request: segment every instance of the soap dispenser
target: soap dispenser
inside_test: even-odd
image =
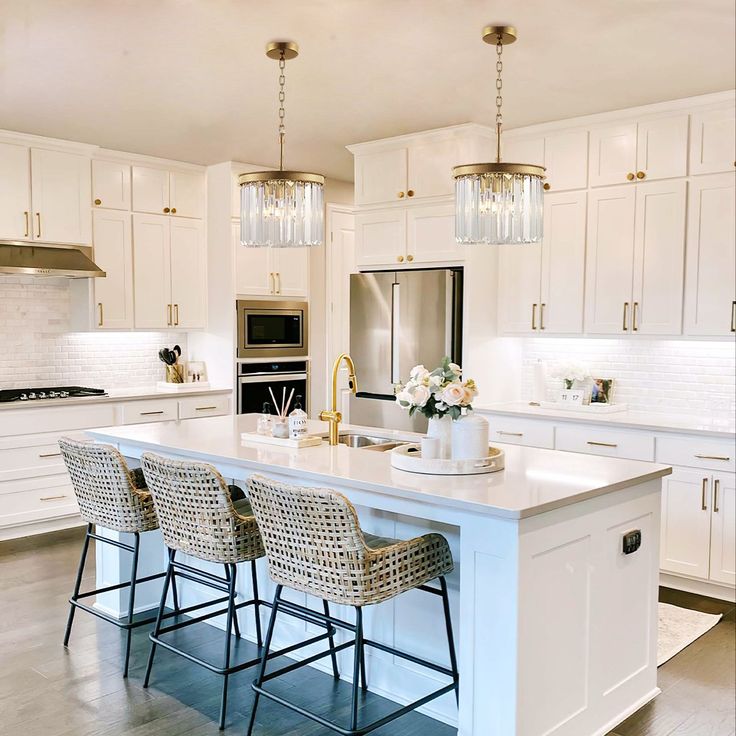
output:
[[[297,440],[307,436],[307,414],[302,408],[302,395],[297,395],[293,411],[289,415],[288,421],[289,427],[289,435],[290,439]]]

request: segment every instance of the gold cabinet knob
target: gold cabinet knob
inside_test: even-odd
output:
[[[547,191],[550,190],[551,186],[549,182],[545,182],[543,185],[543,189]]]
[[[399,262],[403,262],[404,260],[404,256],[400,255],[397,257],[397,261]]]
[[[97,205],[101,205],[102,203],[101,199],[98,198],[94,200],[94,204]]]
[[[398,196],[399,200],[400,199],[404,198],[405,194],[403,191],[399,191],[397,196]]]
[[[641,180],[645,178],[646,177],[646,173],[643,171],[638,171],[636,174],[637,179]]]
[[[171,213],[174,214],[177,212],[176,208],[171,208]]]
[[[165,207],[164,209],[163,207],[163,212],[167,214],[170,212],[170,208],[169,207]]]
[[[630,173],[627,173],[626,177],[628,181],[633,181],[635,178],[635,174],[632,172],[628,172]]]
[[[414,190],[410,189],[407,192],[407,196],[409,197],[413,197],[415,193]]]
[[[413,262],[414,260],[414,256],[412,255],[408,255],[407,257],[407,261],[409,262]]]

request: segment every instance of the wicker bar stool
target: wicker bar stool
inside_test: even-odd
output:
[[[118,450],[109,445],[63,438],[58,443],[71,479],[82,517],[88,523],[73,592],[69,601],[70,607],[63,645],[68,647],[75,611],[79,608],[109,622],[126,631],[126,648],[123,678],[128,676],[132,629],[154,622],[154,617],[133,621],[136,589],[137,584],[164,577],[165,572],[137,579],[140,538],[141,533],[158,529],[158,520],[141,471],[130,471]],[[132,552],[130,582],[79,592],[91,539]],[[119,620],[81,602],[82,599],[121,589],[129,587],[128,615],[125,620]],[[134,538],[132,545],[98,535],[95,531],[96,526],[123,533],[132,533]]]
[[[223,730],[226,716],[228,679],[230,675],[258,664],[261,660],[260,656],[246,662],[233,664],[231,660],[231,632],[240,637],[236,611],[244,607],[253,606],[258,647],[262,646],[260,619],[260,606],[269,604],[259,599],[255,561],[264,556],[264,550],[259,530],[247,498],[233,503],[226,484],[219,472],[209,464],[171,460],[146,452],[142,457],[142,465],[148,487],[153,497],[164,541],[169,551],[169,562],[157,620],[150,637],[152,643],[143,687],[148,687],[156,649],[158,645],[223,677],[219,725]],[[164,634],[226,613],[224,664],[214,664],[181,649],[162,638]],[[180,610],[179,613],[187,613],[196,609],[225,603],[227,607],[162,627],[168,588],[177,577],[198,583],[221,592],[224,596]],[[253,598],[236,604],[237,563],[251,562]],[[179,552],[201,560],[224,565],[225,578],[196,568],[176,559]],[[334,636],[335,628],[327,627],[326,633],[313,639],[319,641]],[[291,650],[281,650],[271,656],[279,656]]]
[[[459,680],[445,576],[453,570],[453,559],[446,539],[440,534],[430,534],[404,541],[381,538],[362,532],[355,509],[346,497],[332,490],[292,486],[255,475],[248,482],[250,501],[263,538],[270,576],[277,585],[257,678],[252,687],[256,693],[247,734],[252,735],[260,696],[264,696],[344,736],[358,736],[369,733],[452,690],[458,696]],[[441,596],[451,665],[447,668],[363,637],[363,607],[386,601],[414,588]],[[367,690],[364,650],[367,645],[448,676],[452,682],[369,724],[358,725],[358,682]],[[344,727],[265,689],[264,684],[268,681],[349,647],[354,647],[350,724]],[[279,613],[307,615],[314,623],[339,627],[354,633],[354,638],[338,646],[331,641],[328,650],[272,672],[266,672],[275,622]],[[355,624],[330,617],[327,608],[324,615],[284,599],[281,594],[285,586],[334,603],[352,606],[355,610]],[[439,589],[426,583],[439,578]]]

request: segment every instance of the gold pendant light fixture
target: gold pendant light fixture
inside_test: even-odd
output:
[[[241,245],[248,247],[297,247],[322,245],[324,240],[324,210],[323,203],[324,177],[318,174],[296,171],[284,170],[285,118],[285,71],[286,61],[298,57],[298,45],[290,40],[267,43],[266,56],[279,62],[279,129],[279,170],[247,173],[239,175],[241,191]]]
[[[502,59],[503,47],[514,42],[518,36],[514,26],[489,25],[483,31],[483,41],[496,46],[497,59],[496,64],[496,162],[456,166],[453,170],[456,193],[456,241],[461,244],[514,244],[534,243],[542,241],[544,167],[538,165],[501,162],[501,155],[503,63]]]

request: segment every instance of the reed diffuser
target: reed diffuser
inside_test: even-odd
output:
[[[277,410],[277,417],[273,423],[272,436],[280,438],[288,438],[289,434],[288,419],[288,413],[294,394],[295,389],[292,388],[287,400],[285,387],[282,388],[282,393],[281,402],[278,402],[271,387],[269,387],[269,392],[273,401],[273,405]]]

